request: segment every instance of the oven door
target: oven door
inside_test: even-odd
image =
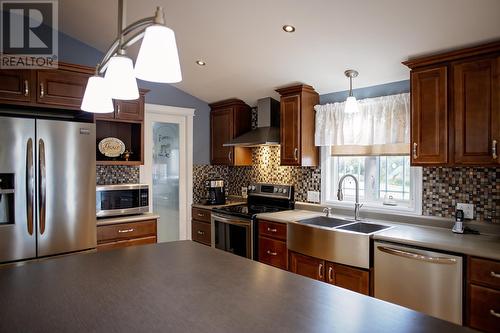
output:
[[[212,237],[211,242],[212,247],[244,257],[252,259],[252,241],[253,233],[251,220],[243,219],[226,215],[221,215],[212,213],[211,224],[212,229],[211,236]]]

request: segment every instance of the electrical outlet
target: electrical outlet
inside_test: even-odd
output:
[[[474,217],[474,205],[472,204],[461,203],[457,203],[456,208],[458,210],[463,210],[465,219],[473,219]]]
[[[317,203],[321,202],[320,201],[320,192],[318,191],[307,191],[307,201]]]

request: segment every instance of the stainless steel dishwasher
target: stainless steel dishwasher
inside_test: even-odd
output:
[[[462,324],[463,257],[459,256],[377,241],[374,244],[374,297],[393,303],[445,320],[459,324]]]

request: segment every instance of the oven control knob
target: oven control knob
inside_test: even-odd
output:
[[[253,190],[254,192],[256,188],[253,184],[251,187],[252,192]]]
[[[277,193],[278,192],[278,188],[275,187],[274,189],[274,193]]]
[[[282,193],[285,194],[287,193],[287,189],[285,188],[284,187]]]

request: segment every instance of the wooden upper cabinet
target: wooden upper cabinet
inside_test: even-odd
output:
[[[300,143],[300,95],[291,95],[291,96],[282,97],[280,107],[280,125],[282,129],[280,133],[281,153],[281,165],[300,165],[300,149],[299,151]]]
[[[302,84],[275,90],[281,95],[280,108],[280,129],[281,151],[281,165],[298,166],[317,166],[319,163],[319,150],[314,144],[315,119],[314,106],[319,103],[319,96],[312,86]]]
[[[500,163],[498,156],[498,147],[500,140],[500,57],[466,61],[453,64],[454,98],[455,138],[455,164],[491,165]]]
[[[100,120],[117,119],[115,120],[134,121],[141,122],[144,120],[144,116],[145,94],[150,90],[144,89],[139,89],[140,95],[139,99],[133,100],[114,100],[114,112],[106,113],[95,113],[95,119]]]
[[[139,99],[133,100],[115,100],[115,118],[121,120],[127,120],[142,121],[144,118],[144,105],[145,99],[143,90],[141,91]]]
[[[412,165],[483,166],[500,164],[498,155],[500,136],[500,41],[413,59],[404,62],[411,70],[411,125]]]
[[[59,105],[71,109],[80,109],[87,82],[89,75],[83,73],[75,72],[59,69],[55,70],[37,70],[37,97],[36,102],[40,104]]]
[[[447,67],[436,68],[412,71],[411,76],[411,147],[412,151],[411,156],[411,161],[412,165],[427,165],[444,164],[448,163],[448,119],[447,96]]]
[[[210,153],[212,165],[232,165],[236,166],[247,165],[251,165],[251,148],[237,147],[225,147],[223,145],[240,135],[251,130],[251,110],[249,106],[242,101],[237,99],[232,99],[211,104],[211,124],[210,128],[211,138],[211,148]]]
[[[28,70],[0,70],[0,100],[11,101],[22,101],[27,102],[31,101],[34,96],[33,91],[34,83],[33,85],[32,71]]]
[[[297,274],[315,279],[321,281],[325,281],[325,261],[321,259],[316,258],[290,251],[289,254],[289,271]]]

